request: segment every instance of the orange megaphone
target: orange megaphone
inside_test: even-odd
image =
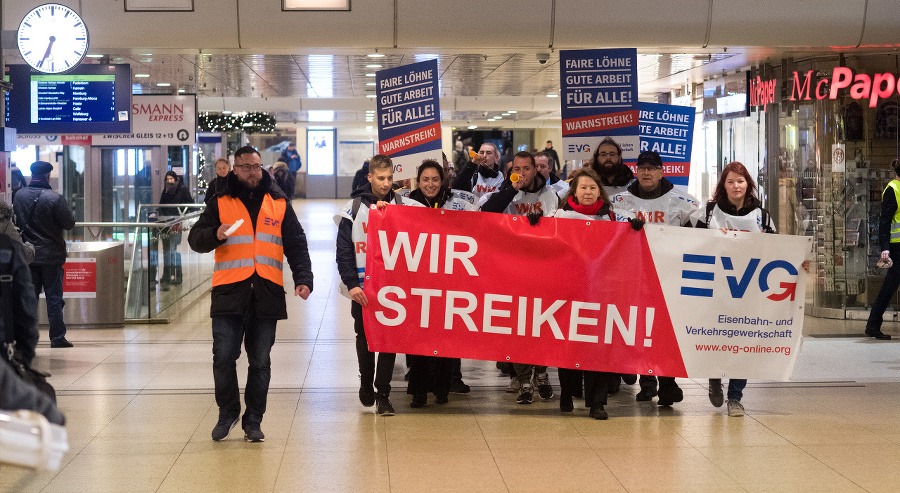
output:
[[[477,157],[478,154],[473,150],[470,150],[469,153],[470,158],[474,158]]]
[[[518,182],[520,177],[519,175],[515,173],[511,173],[509,177],[510,181],[510,182],[514,183]]]

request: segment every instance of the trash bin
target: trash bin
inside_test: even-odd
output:
[[[124,244],[120,242],[74,242],[67,245],[68,256],[64,269],[64,302],[63,317],[68,328],[118,328],[124,326],[125,282],[124,277]],[[39,302],[38,319],[40,325],[47,326],[46,301],[42,292]]]

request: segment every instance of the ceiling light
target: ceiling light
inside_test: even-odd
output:
[[[382,65],[378,64],[370,64],[365,66],[367,68],[382,68]]]
[[[373,126],[369,125],[370,126],[366,126],[366,130],[372,130],[373,128]]]
[[[371,58],[378,58],[385,57],[386,55],[379,53],[374,53],[366,55]]]
[[[308,117],[309,121],[334,121],[334,111],[330,110],[308,110]]]
[[[479,126],[475,125],[471,125],[466,128],[470,129],[475,129]]]
[[[171,85],[170,83],[162,82],[155,84],[160,87],[167,87]]]
[[[87,54],[86,57],[89,58],[101,58],[105,55],[97,54]]]
[[[518,112],[515,110],[510,110],[508,111],[510,114],[514,114]]]
[[[135,74],[134,77],[139,78],[147,78],[151,76],[148,74]]]
[[[350,11],[350,0],[284,0],[282,4],[282,10],[286,11],[293,10],[308,10],[330,11],[334,10],[339,11],[341,10],[346,11]]]
[[[511,114],[507,112],[508,113],[502,113],[502,116],[508,116]]]
[[[365,76],[368,77],[376,77],[376,74],[374,73],[366,73]]]
[[[371,83],[366,83],[367,86],[374,86],[377,84],[373,82],[369,82]]]
[[[551,98],[555,98],[559,96],[556,94],[547,94],[546,97]]]
[[[222,110],[222,114],[227,115],[232,114],[232,111],[228,110],[224,110],[223,112]]]
[[[491,119],[487,119],[487,121],[492,122],[496,121],[496,119],[494,118],[489,118]]]
[[[498,115],[499,116],[492,117],[495,119],[502,119],[502,116]]]
[[[154,54],[152,53],[142,53],[138,55],[145,56],[151,56]]]
[[[178,90],[179,93],[183,93],[187,91],[184,89],[178,89]]]
[[[366,97],[369,98],[374,98],[377,96],[374,94],[367,94]]]
[[[375,110],[369,109],[370,110],[365,110],[366,113],[375,113]]]

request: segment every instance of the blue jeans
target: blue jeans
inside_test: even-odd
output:
[[[735,400],[739,401],[742,399],[743,391],[747,384],[747,379],[737,379],[731,378],[728,383],[727,398],[729,400]]]
[[[63,318],[63,308],[65,304],[63,297],[63,266],[58,264],[46,265],[39,265],[31,264],[30,268],[36,297],[40,295],[42,288],[45,293],[49,328],[49,334],[51,343],[65,339],[66,327]]]
[[[252,311],[241,316],[217,316],[212,318],[213,352],[213,367],[216,402],[220,410],[224,410],[236,417],[240,414],[240,397],[236,366],[236,361],[240,355],[242,338],[247,354],[249,365],[245,396],[246,411],[244,415],[244,423],[249,419],[259,423],[266,409],[267,395],[271,372],[270,352],[275,340],[276,326],[277,321],[273,319],[259,319]]]

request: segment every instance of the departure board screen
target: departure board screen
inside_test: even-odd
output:
[[[41,74],[25,65],[7,66],[7,76],[13,87],[6,96],[6,125],[17,129],[19,133],[57,134],[62,133],[127,133],[131,131],[130,112],[131,90],[129,65],[82,65],[67,74]]]

